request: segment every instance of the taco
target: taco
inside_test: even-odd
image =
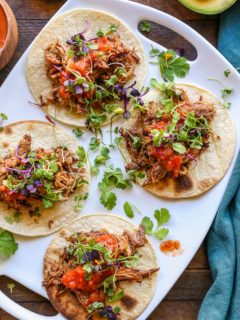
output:
[[[102,214],[85,215],[76,220],[59,232],[51,243],[45,255],[44,264],[44,285],[50,300],[55,308],[69,320],[104,319],[120,320],[134,319],[138,317],[149,303],[154,293],[158,268],[154,251],[151,245],[145,236],[145,232],[142,226],[137,229],[129,222],[116,215]]]
[[[154,84],[160,90],[152,90],[144,99],[146,106],[132,113],[132,118],[125,122],[125,126],[120,131],[122,136],[120,146],[127,163],[126,169],[138,183],[147,190],[160,197],[173,198],[184,198],[198,196],[213,187],[224,175],[230,165],[233,156],[235,144],[235,130],[228,111],[224,109],[220,101],[211,93],[203,89],[190,85]]]
[[[76,218],[83,202],[87,196],[88,185],[90,177],[88,165],[86,161],[86,155],[83,147],[78,146],[74,138],[66,134],[66,132],[52,124],[39,121],[22,121],[5,126],[0,134],[0,227],[21,235],[30,236],[36,236],[49,234],[57,230],[72,219]]]
[[[77,9],[66,12],[51,21],[35,40],[28,59],[27,70],[28,83],[34,97],[47,113],[59,121],[71,125],[93,127],[98,127],[109,122],[112,117],[116,115],[115,111],[121,106],[127,108],[131,92],[142,94],[137,89],[142,87],[146,72],[144,52],[141,44],[129,28],[122,21],[111,15],[103,12],[87,9]]]

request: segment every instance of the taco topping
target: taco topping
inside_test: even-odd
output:
[[[25,134],[18,144],[16,150],[0,160],[0,200],[7,204],[11,208],[18,210],[24,209],[28,209],[30,214],[34,215],[37,211],[39,215],[39,211],[38,204],[48,209],[58,202],[67,200],[70,194],[72,193],[84,182],[82,177],[85,171],[84,167],[80,164],[79,159],[70,152],[67,147],[61,146],[47,150],[43,148],[38,148],[31,151],[31,135]]]
[[[61,289],[59,295],[66,290],[70,290],[77,298],[80,303],[86,310],[90,316],[97,313],[100,318],[115,319],[119,319],[120,307],[116,310],[109,306],[109,303],[121,300],[124,296],[124,290],[121,289],[120,282],[125,280],[142,282],[145,277],[149,277],[152,273],[157,272],[160,268],[155,268],[148,270],[139,270],[136,267],[141,257],[138,253],[138,248],[143,247],[147,241],[143,226],[140,226],[136,233],[125,231],[120,235],[113,234],[104,229],[88,232],[84,232],[73,234],[66,239],[70,244],[64,249],[59,261],[54,263],[50,270],[45,278],[44,285],[47,289],[50,286],[59,286]]]
[[[155,184],[167,176],[172,177],[182,176],[187,174],[190,162],[197,162],[197,157],[209,146],[209,138],[211,134],[210,122],[214,118],[215,112],[214,105],[199,101],[191,104],[186,93],[183,89],[178,89],[171,83],[168,84],[161,84],[161,90],[164,96],[160,103],[152,102],[145,108],[141,108],[133,127],[120,129],[121,136],[124,138],[128,152],[131,157],[131,161],[127,165],[125,169],[145,173],[144,185]]]
[[[134,86],[124,87],[134,76],[134,71],[137,64],[141,62],[134,49],[125,45],[117,31],[117,25],[110,25],[107,31],[98,30],[96,37],[87,40],[84,35],[88,28],[87,24],[84,31],[71,37],[65,45],[58,41],[49,45],[45,51],[45,61],[48,79],[51,79],[52,89],[49,95],[41,97],[43,105],[53,102],[58,103],[63,107],[74,113],[83,114],[87,114],[96,112],[101,114],[103,111],[102,122],[106,120],[105,112],[110,114],[118,107],[111,103],[117,100],[123,100],[126,107],[127,101],[126,93],[128,89],[132,91]],[[123,96],[123,90],[126,91]]]

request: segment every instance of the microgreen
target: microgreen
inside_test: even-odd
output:
[[[8,120],[8,116],[6,114],[2,113],[0,113],[0,132],[3,128],[2,129],[2,124],[4,120]]]
[[[233,90],[234,89],[227,88],[225,88],[222,90],[221,91],[223,102],[222,104],[223,108],[228,109],[231,107],[231,103],[228,101],[228,97],[232,94]]]
[[[9,283],[8,282],[7,287],[9,290],[12,295],[13,293],[13,291],[15,287],[15,284],[13,283]]]
[[[97,310],[102,309],[104,308],[104,304],[101,302],[95,302],[93,303],[89,305],[88,305],[87,309],[88,313],[92,313]]]

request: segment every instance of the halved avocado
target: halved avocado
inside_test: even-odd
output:
[[[180,4],[181,3],[188,8],[193,11],[204,14],[209,14],[209,15],[213,14],[217,14],[225,10],[231,6],[237,1],[235,0],[179,0]]]

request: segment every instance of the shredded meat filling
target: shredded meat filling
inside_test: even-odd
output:
[[[175,177],[179,175],[186,175],[188,172],[188,165],[202,152],[208,147],[208,142],[211,131],[199,125],[196,129],[189,130],[193,140],[197,135],[201,131],[202,146],[197,148],[192,147],[186,143],[180,141],[182,146],[185,144],[186,151],[182,154],[177,153],[171,146],[174,142],[178,142],[178,134],[167,133],[168,141],[156,147],[152,139],[152,129],[166,131],[168,127],[172,122],[172,113],[162,112],[163,106],[151,101],[143,113],[139,112],[135,120],[134,126],[120,129],[120,134],[124,139],[128,152],[132,159],[126,164],[126,170],[134,170],[142,172],[145,174],[143,185],[156,184],[166,177]],[[215,113],[215,109],[214,105],[205,103],[201,100],[194,103],[190,103],[186,92],[182,90],[178,92],[178,96],[174,96],[174,106],[183,105],[182,114],[183,118],[175,124],[176,130],[181,130],[184,124],[184,120],[188,112],[193,112],[195,117],[199,119],[204,119],[209,122],[214,118]],[[137,139],[142,142],[140,146],[136,146],[134,143]],[[174,165],[166,161],[168,156],[170,161],[175,161]],[[156,116],[159,110],[162,117]]]

